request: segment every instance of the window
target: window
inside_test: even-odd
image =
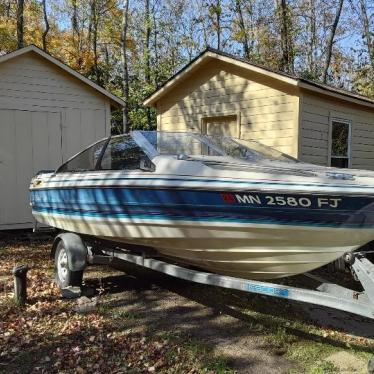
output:
[[[84,171],[95,170],[96,165],[98,160],[107,141],[108,140],[102,140],[83,151],[73,158],[68,161],[60,167],[57,171],[57,173],[70,172],[79,172]]]
[[[110,141],[104,153],[103,157],[101,161],[100,169],[105,170],[136,170],[141,168],[144,169],[144,165],[150,165],[151,162],[142,150],[132,138],[129,134],[113,137]],[[142,161],[143,166],[140,165]]]
[[[229,114],[231,115],[213,116],[203,117],[201,124],[201,130],[202,134],[212,135],[217,136],[227,136],[237,138],[239,135],[238,116],[235,114]]]
[[[350,165],[350,123],[343,121],[333,119],[331,125],[331,166],[341,168],[348,168]]]

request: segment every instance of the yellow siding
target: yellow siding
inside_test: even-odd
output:
[[[351,125],[351,168],[374,169],[374,110],[358,103],[353,103],[343,98],[336,98],[320,93],[310,91],[306,88],[298,88],[274,79],[266,74],[251,72],[236,65],[216,60],[211,60],[203,63],[180,78],[179,82],[159,99],[156,106],[158,129],[166,131],[201,131],[201,125],[206,117],[216,117],[211,120],[216,123],[220,118],[238,118],[240,138],[254,139],[307,162],[323,165],[329,164],[330,134],[330,123],[332,118],[349,121]]]
[[[187,78],[157,102],[158,122],[158,129],[166,131],[201,131],[201,123],[204,117],[235,115],[240,119],[240,133],[242,139],[253,139],[274,147],[285,153],[297,156],[297,145],[298,103],[299,99],[296,92],[290,92],[290,88],[267,78],[221,62],[212,61]]]
[[[300,141],[300,147],[299,158],[304,161],[323,165],[327,165],[329,160],[329,151],[330,135],[329,131],[331,118],[338,118],[350,121],[351,125],[351,148],[352,160],[351,167],[356,168],[374,170],[374,112],[359,106],[340,101],[305,93],[302,94]]]

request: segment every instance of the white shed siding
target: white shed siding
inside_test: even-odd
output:
[[[39,169],[54,169],[69,158],[93,142],[110,134],[110,99],[96,91],[78,79],[34,52],[29,52],[0,63],[0,229],[30,227],[33,222],[29,205],[28,190],[29,180]]]
[[[304,161],[323,165],[327,165],[329,160],[330,126],[330,119],[337,118],[349,121],[351,124],[351,148],[352,158],[351,167],[357,168],[374,170],[374,112],[361,107],[344,102],[329,99],[325,97],[319,97],[307,93],[303,93],[301,103],[300,144],[299,158]]]
[[[240,137],[244,139],[252,139],[260,141],[267,145],[272,146],[283,152],[297,156],[297,149],[295,139],[297,135],[298,111],[298,95],[282,90],[286,87],[264,78],[227,64],[219,63],[209,63],[208,65],[199,69],[199,73],[194,75],[180,84],[157,103],[158,119],[158,129],[169,131],[183,131],[187,130],[200,131],[201,121],[204,117],[214,116],[237,115],[240,121]]]
[[[62,162],[60,112],[49,112],[0,109],[0,197],[0,228],[30,224],[31,220],[28,193],[28,188],[31,177],[41,169],[49,170],[54,168]]]
[[[105,112],[110,111],[109,100],[81,82],[39,56],[31,52],[0,64],[0,109],[19,109],[37,111],[53,111],[61,113],[64,140],[62,144],[67,144],[63,150],[63,160],[67,159],[96,140],[110,134],[110,115]]]

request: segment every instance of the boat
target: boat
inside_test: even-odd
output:
[[[53,172],[41,172],[32,179],[30,189],[32,213],[38,222],[65,231],[118,243],[119,247],[129,245],[139,245],[149,247],[156,251],[157,256],[219,274],[254,280],[280,278],[307,272],[320,267],[362,247],[374,240],[374,172],[350,169],[346,170],[307,164],[257,142],[226,137],[194,133],[145,131],[134,131],[130,133],[102,139],[73,157]]]

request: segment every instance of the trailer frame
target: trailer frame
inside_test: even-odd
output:
[[[75,271],[79,270],[83,271],[87,265],[104,264],[111,265],[114,259],[137,265],[142,267],[163,273],[173,277],[201,284],[221,287],[229,289],[239,290],[244,292],[258,294],[323,306],[352,313],[367,318],[374,319],[374,264],[366,258],[365,252],[347,253],[344,257],[354,276],[362,285],[363,291],[359,292],[339,285],[322,280],[321,284],[315,290],[268,282],[231,277],[189,268],[182,265],[157,258],[157,252],[151,248],[124,244],[124,248],[118,246],[120,244],[67,232],[57,235],[52,248],[52,255],[59,241],[64,242],[69,257],[75,260],[68,262],[70,270]],[[86,253],[82,252],[82,247],[86,248]],[[75,249],[78,244],[79,250]],[[80,267],[75,266],[79,263]]]

